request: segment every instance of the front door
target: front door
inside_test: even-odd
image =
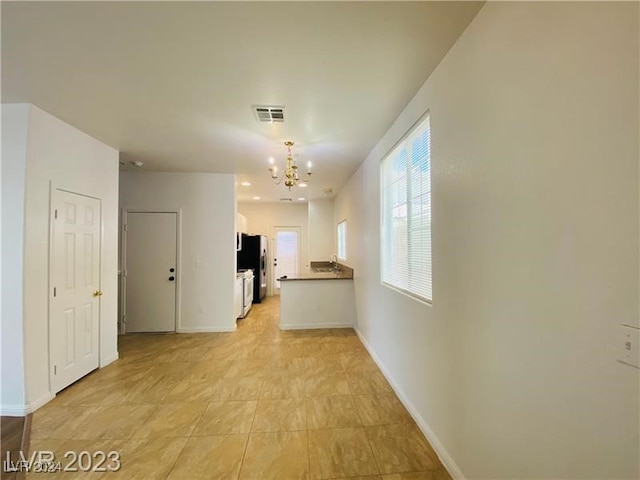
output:
[[[280,294],[280,281],[277,279],[283,276],[298,276],[300,269],[300,255],[299,251],[300,239],[300,227],[274,227],[274,294]]]
[[[100,200],[56,189],[52,193],[52,236],[50,262],[52,291],[49,322],[50,366],[51,389],[56,393],[95,369],[99,367],[99,306],[100,302],[101,206]]]
[[[177,212],[127,212],[124,219],[125,243],[124,290],[125,294],[124,329],[126,333],[143,332],[172,332],[176,330],[176,286],[179,273],[177,269]]]

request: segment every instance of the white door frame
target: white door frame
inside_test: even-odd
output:
[[[124,321],[126,314],[126,260],[127,234],[125,226],[127,222],[128,213],[172,213],[177,215],[176,236],[176,267],[177,271],[176,280],[175,324],[175,333],[180,332],[181,326],[180,308],[181,304],[182,253],[182,209],[172,210],[164,209],[160,210],[142,209],[134,209],[122,208],[121,213],[121,264],[120,287],[121,290],[120,307],[120,317],[118,320],[120,334],[126,334],[126,325]]]
[[[54,281],[53,277],[54,273],[52,258],[54,248],[54,225],[55,215],[54,192],[57,190],[72,194],[94,199],[100,201],[100,225],[99,244],[98,267],[99,271],[98,278],[98,290],[102,290],[102,276],[104,233],[104,222],[102,206],[102,199],[99,197],[78,192],[71,189],[60,186],[49,181],[49,222],[48,263],[47,267],[48,271],[48,294],[47,317],[47,346],[49,391],[51,392],[53,383],[52,374],[53,376],[51,345],[52,295],[53,297]],[[102,367],[101,351],[102,335],[101,315],[102,311],[102,303],[99,297],[97,325],[98,343],[97,356],[98,354],[98,369]]]
[[[276,287],[275,268],[273,264],[276,252],[276,234],[278,230],[288,230],[297,232],[298,236],[298,273],[302,272],[304,260],[303,257],[304,253],[303,250],[302,227],[298,225],[294,226],[284,226],[276,225],[271,227],[271,238],[269,239],[271,243],[270,250],[271,253],[269,261],[269,267],[271,274],[267,273],[270,279],[268,290],[270,291],[270,295],[275,295],[277,291]]]

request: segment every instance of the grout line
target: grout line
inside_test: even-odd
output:
[[[377,459],[374,451],[370,441],[366,432],[365,427],[360,410],[356,403],[353,399],[354,406],[356,407],[356,411],[361,423],[360,427],[367,441],[367,445],[369,446],[370,452],[373,459],[378,472],[378,475],[382,475],[380,466]]]
[[[306,439],[307,445],[307,470],[308,478],[311,478],[311,473],[310,454],[311,454],[310,447],[309,431],[308,426],[308,422],[307,425],[307,429],[305,432]]]
[[[203,417],[207,410],[211,402],[207,402],[207,403],[201,414],[199,415],[198,419],[194,422],[193,427],[190,432],[182,448],[179,453],[176,457],[176,459],[173,464],[167,475],[167,480],[175,468],[183,452],[192,437],[197,425]]]
[[[260,399],[264,385],[265,381],[263,378],[262,380],[256,401],[256,405],[247,437],[246,442],[238,472],[237,478],[239,478],[241,474],[249,444],[250,438],[253,432],[253,426],[257,412],[260,403]]]

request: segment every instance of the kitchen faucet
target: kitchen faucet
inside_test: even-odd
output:
[[[338,270],[338,267],[337,256],[335,253],[330,256],[329,264],[333,264],[333,268],[334,270]]]

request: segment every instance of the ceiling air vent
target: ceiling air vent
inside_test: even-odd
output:
[[[283,202],[292,202],[292,198],[280,198],[280,201]]]
[[[252,106],[252,107],[258,121],[263,122],[272,123],[277,122],[281,123],[284,122],[284,106],[275,106],[257,105]]]

